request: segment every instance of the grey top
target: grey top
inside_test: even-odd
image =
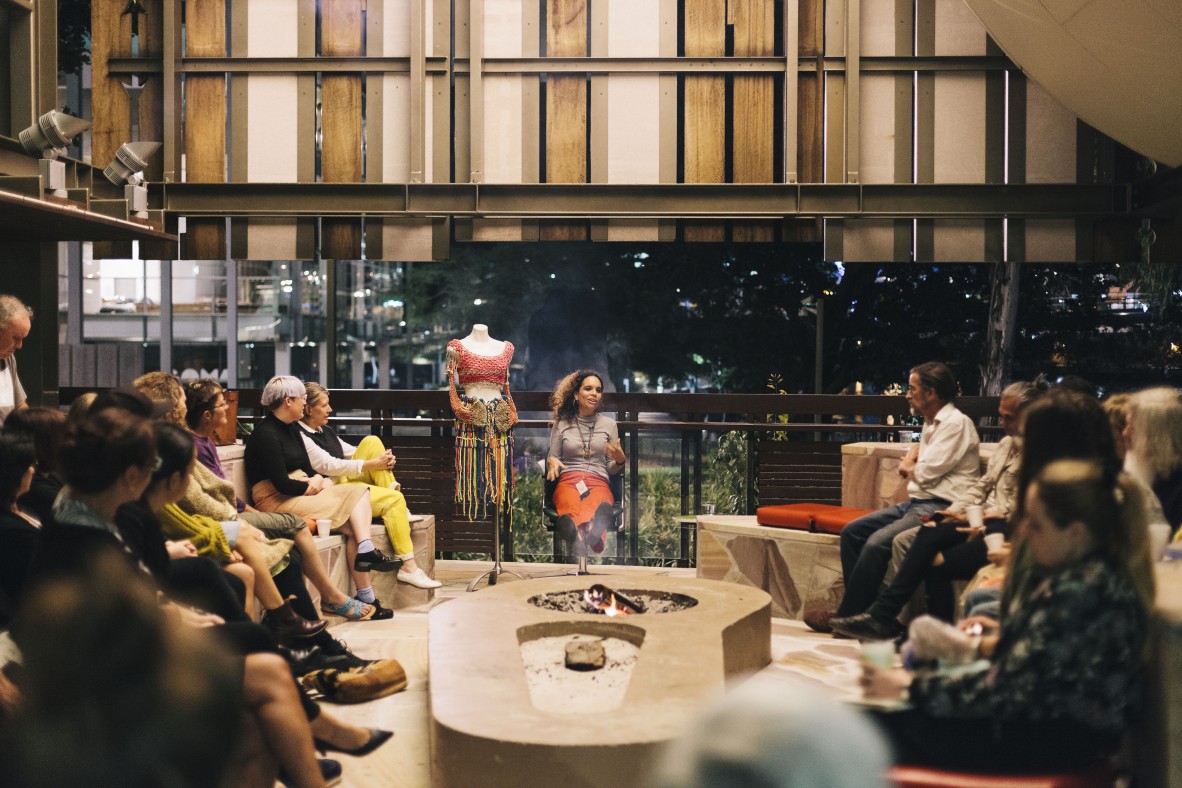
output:
[[[561,420],[552,429],[549,456],[556,458],[566,466],[564,472],[579,471],[595,474],[605,479],[612,473],[618,473],[622,468],[610,459],[606,449],[608,443],[617,443],[619,439],[616,421],[602,414],[597,414],[593,417],[576,417],[573,421]]]

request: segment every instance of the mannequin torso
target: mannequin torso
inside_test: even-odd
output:
[[[457,342],[470,354],[481,357],[486,362],[479,365],[485,367],[495,364],[503,367],[506,376],[509,362],[513,351],[510,343],[490,337],[487,326],[483,324],[475,324],[470,334]],[[483,380],[465,380],[465,367],[462,358],[459,366],[460,378],[460,387],[464,396],[483,401],[488,401],[500,398],[505,392],[501,385]],[[501,356],[507,356],[502,363]]]

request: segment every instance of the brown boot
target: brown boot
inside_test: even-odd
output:
[[[263,625],[267,627],[275,636],[280,645],[290,646],[294,641],[311,637],[318,634],[326,628],[328,622],[324,620],[309,620],[298,615],[292,608],[289,600],[285,600],[281,607],[267,611],[262,620]]]

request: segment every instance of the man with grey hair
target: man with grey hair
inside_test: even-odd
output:
[[[24,339],[29,335],[31,328],[32,310],[16,297],[9,295],[0,295],[0,425],[10,412],[27,407],[27,397],[18,375],[14,353],[22,347]]]

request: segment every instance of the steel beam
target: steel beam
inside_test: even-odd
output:
[[[745,218],[754,219],[825,218],[1118,218],[1130,215],[1127,185],[1028,184],[642,184],[471,184],[169,183],[149,186],[168,214],[188,216],[314,217],[327,216],[506,218]]]

